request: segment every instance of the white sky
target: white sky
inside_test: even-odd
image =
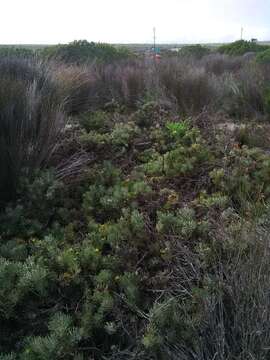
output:
[[[270,0],[0,0],[1,17],[0,22],[0,44],[37,44],[64,43],[80,39],[116,43],[138,43],[151,42],[153,25],[157,28],[157,42],[171,42],[188,43],[232,41],[240,38],[240,28],[244,26],[244,38],[249,39],[254,37],[260,40],[270,40]]]

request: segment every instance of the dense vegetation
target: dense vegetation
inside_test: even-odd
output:
[[[245,53],[252,52],[258,53],[269,49],[269,45],[261,45],[254,41],[239,40],[232,43],[223,45],[219,47],[218,51],[223,54],[238,56],[239,55],[244,55]]]
[[[0,49],[0,58],[7,57],[13,57],[20,58],[33,57],[35,54],[34,50],[25,47],[7,46],[1,46]]]
[[[56,45],[31,47],[17,46],[0,46],[0,58],[4,57],[27,58],[36,57],[42,60],[52,60],[52,59],[66,63],[73,64],[83,64],[95,61],[99,63],[110,63],[128,58],[132,55],[127,48],[119,46],[114,46],[102,43],[87,42],[86,40],[78,40],[80,41],[75,41],[68,44],[62,44]]]
[[[205,56],[210,54],[211,51],[210,50],[208,47],[198,44],[196,45],[189,45],[182,47],[179,53],[180,56],[191,57],[191,58],[200,59]]]
[[[269,249],[270,151],[270,78],[267,64],[227,55],[211,54],[190,60],[190,56],[163,58],[158,63],[148,59],[84,65],[55,61],[40,62],[37,58],[4,57],[0,62],[0,77],[2,85],[0,96],[0,360],[94,359],[99,360],[127,359],[152,360],[158,359],[219,360],[269,359],[270,327],[269,295],[270,275]]]
[[[106,62],[106,63],[128,58],[130,54],[127,48],[119,47],[118,48],[107,44],[101,43],[88,42],[85,40],[81,40],[79,41],[75,41],[66,45],[59,45],[51,46],[44,48],[39,52],[41,56],[49,59],[54,58],[67,63],[74,63],[81,64],[86,62],[90,62],[96,60],[99,62]]]
[[[257,62],[264,64],[270,64],[270,49],[268,49],[264,51],[258,53],[256,57]]]

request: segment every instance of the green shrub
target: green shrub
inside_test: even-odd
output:
[[[207,148],[205,148],[203,144],[198,143],[194,143],[190,146],[180,145],[175,146],[175,148],[169,151],[162,155],[158,155],[153,159],[144,165],[144,169],[146,174],[153,175],[163,175],[171,177],[182,175],[191,175],[198,170],[199,166],[203,165],[206,161],[210,159],[210,155]]]
[[[166,124],[166,128],[167,128],[171,137],[174,138],[181,137],[185,135],[189,127],[187,122],[180,122],[178,123],[168,123]]]
[[[2,258],[0,260],[0,276],[1,280],[0,295],[0,311],[2,319],[12,319],[17,307],[25,301],[23,300],[31,294],[35,294],[35,296],[46,297],[49,283],[49,275],[47,269],[43,266],[34,263],[34,259],[28,258],[25,263],[15,262],[9,261]]]
[[[199,298],[197,301],[194,299],[187,301],[183,299],[178,301],[176,296],[175,298],[171,297],[170,299],[167,299],[160,303],[156,303],[150,311],[149,322],[148,328],[143,338],[143,343],[145,347],[153,351],[160,359],[166,359],[168,355],[167,349],[173,344],[183,344],[188,348],[196,348],[196,343],[198,343],[197,334],[198,328],[203,329],[203,319],[202,317],[203,307],[199,305]],[[201,295],[201,302],[203,299],[203,295]],[[175,349],[175,353],[177,353],[177,349]]]
[[[269,116],[270,112],[270,90],[269,88],[265,90],[264,93],[264,105],[265,111]]]
[[[82,146],[88,150],[102,150],[107,148],[111,143],[110,135],[106,133],[104,134],[94,131],[87,132],[89,133],[84,132],[80,135],[79,139]]]
[[[136,135],[140,134],[140,130],[134,123],[130,122],[126,123],[117,123],[112,130],[110,136],[112,144],[116,146],[117,147],[123,148],[127,148],[129,147],[136,136]]]
[[[156,124],[161,123],[165,120],[164,119],[168,116],[168,108],[167,110],[168,105],[154,101],[149,101],[140,106],[139,109],[134,113],[133,117],[136,123],[139,127],[144,127],[148,128]]]
[[[138,278],[135,274],[130,273],[126,273],[119,278],[119,282],[120,286],[124,293],[127,300],[130,304],[134,306],[138,301],[139,297]]]
[[[0,360],[16,360],[16,356],[13,352],[13,354],[1,355],[0,353]]]
[[[210,195],[207,194],[206,191],[202,191],[199,195],[198,199],[197,199],[193,202],[195,202],[197,206],[206,208],[207,209],[212,209],[210,208],[219,209],[224,209],[228,206],[229,200],[228,196],[224,195],[220,192],[214,193]],[[217,172],[217,177],[221,176],[222,172],[218,173]]]
[[[29,48],[12,46],[0,46],[0,58],[5,57],[24,58],[33,58],[35,55],[35,51]]]
[[[189,45],[185,46],[180,49],[179,54],[180,56],[189,57],[196,59],[200,59],[205,56],[210,54],[211,51],[210,50],[208,47],[198,44],[196,45]]]
[[[196,219],[195,218],[195,214],[193,210],[188,208],[184,208],[178,210],[176,214],[170,213],[166,213],[158,212],[158,219],[156,227],[158,232],[169,235],[170,234],[177,236],[183,237],[187,239],[191,237],[197,227]]]
[[[130,55],[129,51],[125,48],[118,48],[108,44],[100,43],[89,42],[85,40],[78,40],[65,45],[60,45],[50,46],[45,48],[40,51],[40,55],[48,59],[54,58],[62,61],[67,63],[80,64],[90,62],[95,60],[99,62],[106,63],[128,58]]]
[[[257,202],[268,198],[270,194],[269,179],[270,158],[269,155],[264,153],[261,149],[255,148],[249,149],[246,145],[241,148],[237,148],[231,151],[225,159],[225,170],[221,169],[212,171],[210,175],[215,185],[227,195],[229,195],[233,201],[235,206],[245,209],[251,201],[256,203]]]
[[[70,359],[74,358],[74,354],[76,356],[73,352],[77,344],[80,340],[81,336],[80,337],[79,329],[72,326],[72,318],[69,316],[61,313],[57,313],[50,321],[48,325],[49,331],[49,335],[45,337],[33,337],[28,339],[26,343],[25,348],[22,354],[21,359],[25,360],[27,359],[31,360],[37,359],[48,360],[52,358],[57,359],[65,358]]]
[[[264,51],[258,53],[256,57],[256,62],[260,64],[269,64],[270,62],[270,49],[268,49]]]
[[[93,215],[98,218],[103,217],[110,217],[113,219],[121,214],[121,209],[125,207],[129,203],[136,200],[137,197],[142,194],[146,195],[151,193],[151,187],[147,183],[142,180],[132,180],[121,182],[119,178],[117,183],[113,185],[108,187],[103,185],[98,182],[95,184],[90,186],[88,190],[84,195],[84,207],[87,213]]]
[[[83,114],[79,117],[79,121],[82,127],[88,132],[93,131],[97,131],[101,133],[105,132],[108,127],[108,114],[102,111],[98,111],[96,112],[95,112]]]
[[[243,55],[248,52],[262,52],[269,49],[270,48],[266,45],[260,45],[255,42],[242,40],[238,40],[230,44],[226,44],[219,47],[218,50],[219,53],[237,56],[242,55]]]
[[[20,185],[17,189],[17,195],[20,200],[16,203],[10,203],[0,214],[0,231],[3,235],[8,237],[17,236],[21,238],[39,235],[44,228],[44,224],[47,224],[55,214],[60,203],[63,198],[63,184],[56,179],[52,171],[35,171],[30,178],[30,176],[25,176],[21,178]]]

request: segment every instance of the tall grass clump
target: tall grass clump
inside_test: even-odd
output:
[[[170,57],[162,59],[158,64],[148,59],[132,59],[113,62],[109,64],[95,63],[81,65],[67,64],[56,62],[54,66],[54,75],[59,83],[63,97],[66,99],[66,111],[72,115],[89,111],[103,110],[117,106],[124,108],[129,111],[139,108],[140,104],[151,100],[170,103],[176,112],[187,115],[197,114],[206,109],[212,112],[221,110],[231,116],[242,118],[265,113],[265,97],[268,93],[269,73],[266,65],[261,65],[239,56],[235,57],[219,54],[211,54],[200,59],[181,57]]]
[[[205,67],[205,68],[208,73],[212,73],[219,76],[226,72],[235,73],[241,69],[243,67],[245,59],[244,58],[239,56],[231,57],[227,55],[223,54],[214,53],[207,56],[204,56],[201,61],[201,65]]]
[[[264,98],[264,93],[267,82],[266,75],[262,68],[252,63],[246,63],[239,71],[234,74],[229,72],[223,74],[218,80],[220,91],[219,99],[221,108],[231,116],[241,119],[242,118],[248,118],[264,114],[265,113]]]
[[[8,199],[14,195],[20,177],[24,172],[28,177],[33,170],[43,166],[50,157],[57,143],[57,139],[65,123],[64,106],[64,100],[59,90],[57,82],[53,77],[49,66],[30,59],[2,58],[0,61],[0,80],[1,84],[0,91],[0,199]]]
[[[164,92],[168,98],[177,103],[180,112],[186,114],[201,112],[204,108],[209,108],[214,104],[216,96],[215,87],[215,83],[212,79],[212,76],[206,72],[205,68],[194,64],[189,64],[188,62],[174,59],[170,60],[172,61],[166,60],[158,67],[157,72],[159,78],[160,84],[164,90]]]
[[[53,77],[58,84],[62,100],[64,104],[65,110],[68,115],[74,115],[79,113],[88,111],[90,109],[101,105],[102,99],[100,96],[100,87],[98,83],[98,75],[94,66],[82,66],[65,64],[53,61],[51,68],[53,73]]]

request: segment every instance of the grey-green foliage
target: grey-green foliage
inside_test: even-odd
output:
[[[45,267],[34,262],[34,260],[30,257],[24,262],[13,262],[0,257],[0,309],[1,315],[8,320],[12,315],[15,307],[19,305],[21,301],[23,301],[26,295],[34,294],[38,296],[45,296],[49,284],[48,273]]]
[[[0,360],[16,360],[16,355],[12,353],[8,354],[0,354]]]
[[[161,233],[165,234],[169,234],[181,236],[187,238],[191,237],[197,226],[196,220],[195,218],[195,214],[193,210],[188,208],[178,209],[175,214],[170,212],[165,213],[161,212],[158,213],[158,220],[156,228]]]
[[[21,357],[22,360],[37,360],[64,359],[74,359],[76,352],[74,352],[74,348],[80,340],[81,336],[78,328],[74,327],[72,323],[72,317],[68,315],[61,313],[56,313],[49,323],[48,325],[49,335],[45,336],[31,337],[27,340],[25,346],[24,351]]]

